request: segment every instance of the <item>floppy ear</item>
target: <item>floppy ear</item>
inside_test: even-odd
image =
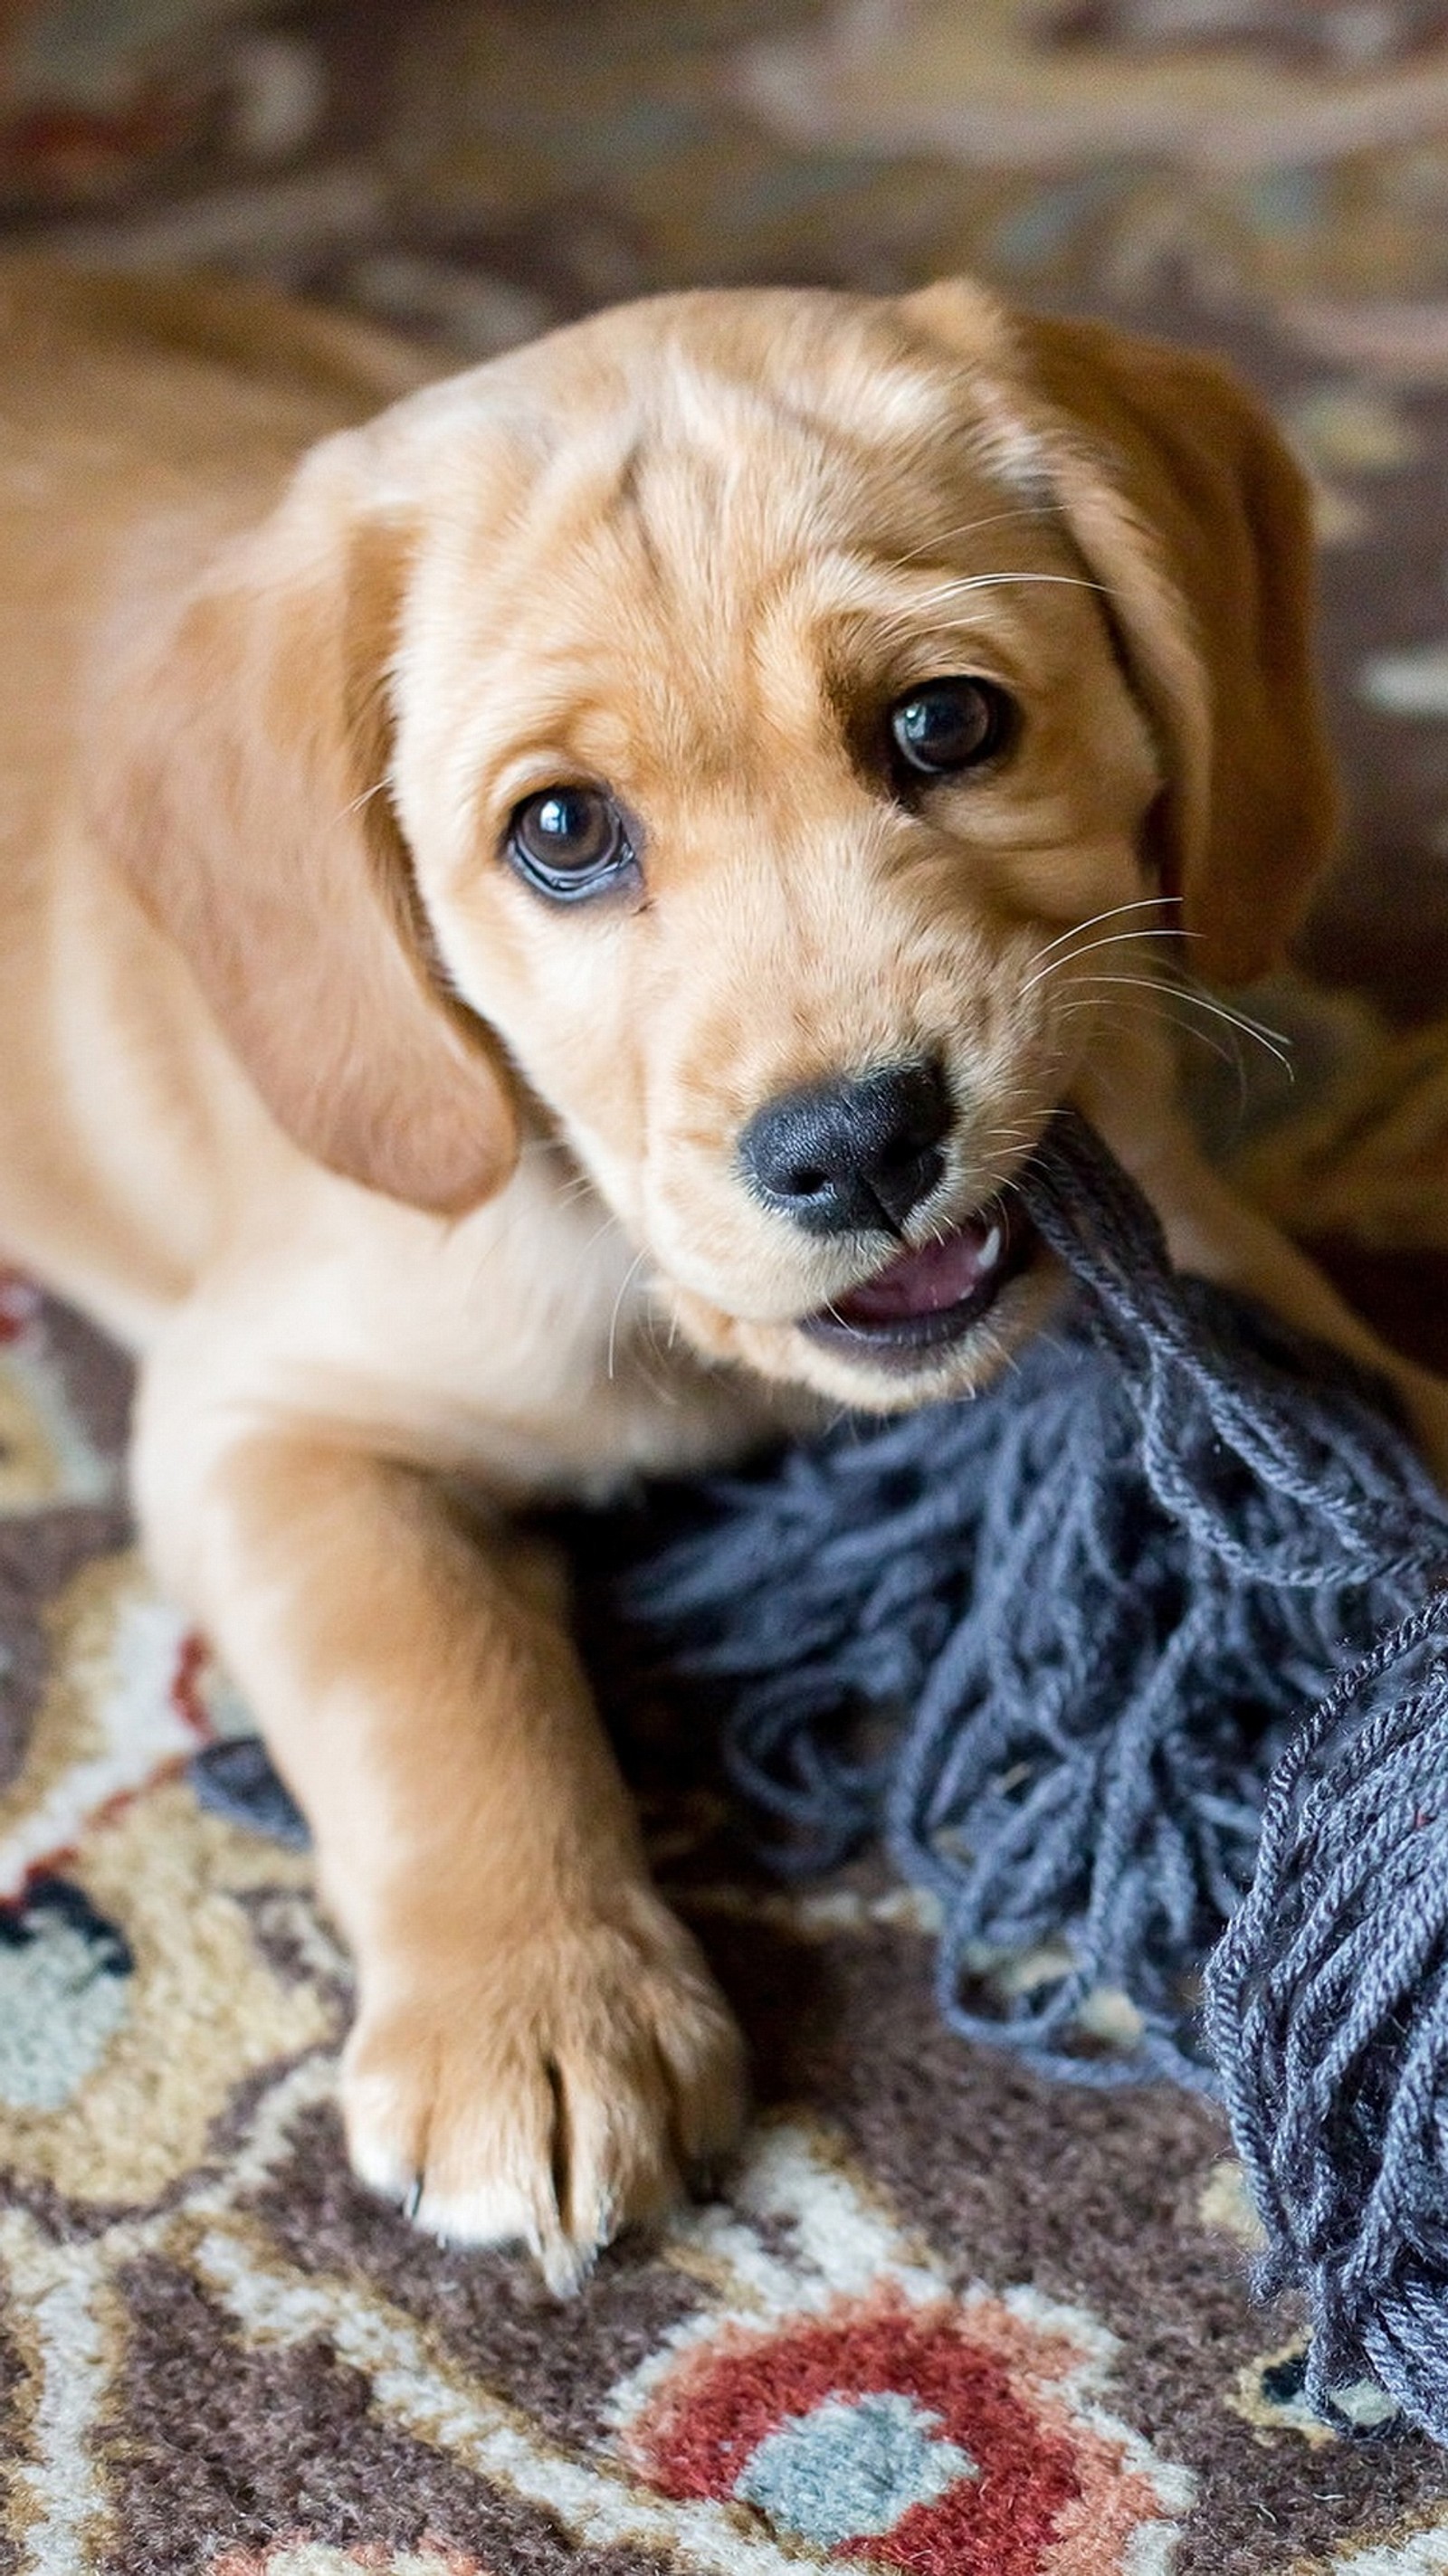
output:
[[[459,1214],[501,1186],[517,1157],[513,1096],[495,1040],[444,988],[389,791],[389,676],[407,544],[402,531],[364,516],[339,441],[314,453],[274,518],[220,552],[159,639],[149,642],[104,711],[91,819],[150,915],[183,952],[226,1038],[277,1122],[319,1163],[369,1187],[437,1213]]]
[[[1248,980],[1278,963],[1334,842],[1339,800],[1315,678],[1313,544],[1306,482],[1269,417],[1226,368],[1202,356],[1091,324],[1005,315],[972,287],[947,284],[910,299],[908,309],[984,366],[1027,436],[1023,440],[1091,575],[1100,582],[1125,666],[1157,736],[1165,782],[1150,824],[1151,851],[1168,891],[1180,895],[1195,970],[1224,982]]]

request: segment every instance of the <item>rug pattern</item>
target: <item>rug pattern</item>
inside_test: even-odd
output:
[[[1255,2311],[1245,2289],[1249,2215],[1214,2117],[1171,2091],[1079,2099],[949,2041],[930,2001],[928,1920],[868,1867],[799,1893],[771,1888],[743,1861],[729,1816],[705,1781],[645,1792],[654,1860],[708,1946],[753,2043],[760,2114],[721,2197],[685,2212],[659,2242],[615,2248],[580,2301],[561,2313],[520,2260],[439,2249],[350,2180],[331,2099],[348,1968],[312,1899],[306,1857],[209,1810],[196,1796],[196,1755],[246,1724],[199,1642],[152,1590],[128,1545],[115,1468],[125,1371],[103,1344],[8,1277],[0,1381],[6,1444],[0,1547],[6,1661],[0,1816],[0,2570],[158,2576],[466,2576],[577,2567],[605,2576],[765,2576],[838,2563],[893,2576],[1164,2576],[1169,2571],[1414,2571],[1448,2565],[1448,2466],[1425,2445],[1360,2420],[1323,2424],[1300,2409],[1292,2318]]]
[[[131,1549],[120,1471],[127,1372],[80,1323],[0,1274],[0,2576],[738,2576],[842,2565],[889,2576],[1426,2576],[1448,2569],[1448,2463],[1351,2394],[1330,2424],[1303,2411],[1294,2317],[1252,2307],[1242,2186],[1209,2111],[1168,2091],[1079,2099],[947,2038],[929,1996],[930,1923],[868,1866],[787,1894],[752,1873],[708,1777],[650,1761],[647,1811],[655,1862],[707,1945],[752,2042],[760,2114],[721,2198],[685,2213],[658,2243],[620,2245],[562,2315],[521,2262],[437,2249],[350,2181],[331,2099],[349,1978],[300,1854],[201,1805],[194,1757],[247,1725],[199,1641],[153,1592]],[[1325,652],[1355,810],[1347,862],[1315,929],[1316,950],[1397,1006],[1443,1002],[1448,943],[1448,8],[1261,1],[643,0],[367,7],[362,0],[60,0],[17,12],[0,112],[0,218],[8,234],[135,266],[208,258],[392,319],[467,359],[616,295],[708,279],[810,278],[888,288],[969,263],[1014,292],[1226,347],[1270,396],[1316,475],[1325,548]],[[1447,1129],[1440,1043],[1417,1042],[1381,1111],[1378,1205],[1402,1242]],[[1435,1106],[1406,1138],[1392,1111],[1410,1077]],[[1433,1337],[1421,1284],[1406,1326]]]

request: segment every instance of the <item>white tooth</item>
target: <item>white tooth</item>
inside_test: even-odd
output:
[[[1004,1232],[1000,1221],[994,1221],[980,1249],[979,1258],[980,1267],[984,1270],[993,1266],[1000,1260],[1004,1247]]]

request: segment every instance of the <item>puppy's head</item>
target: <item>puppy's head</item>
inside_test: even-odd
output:
[[[1329,842],[1334,802],[1309,669],[1307,513],[1297,474],[1262,414],[1214,364],[1086,326],[1017,321],[967,284],[888,303],[812,294],[701,294],[607,314],[420,396],[312,454],[276,517],[218,558],[126,706],[122,768],[107,814],[145,901],[174,931],[273,1114],[323,1163],[421,1206],[461,1211],[506,1181],[522,1099],[554,1125],[652,1263],[663,1295],[701,1347],[857,1403],[889,1406],[965,1389],[1037,1311],[1041,1284],[1006,1185],[1052,1108],[1079,1083],[1140,951],[1096,942],[1179,929],[1194,973],[1243,979],[1278,957]]]

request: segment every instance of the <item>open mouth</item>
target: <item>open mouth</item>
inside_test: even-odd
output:
[[[940,1238],[897,1255],[874,1276],[802,1320],[800,1329],[816,1342],[839,1349],[907,1363],[914,1354],[958,1340],[986,1315],[1007,1283],[1029,1264],[1036,1242],[1035,1231],[1020,1205],[998,1198]]]

